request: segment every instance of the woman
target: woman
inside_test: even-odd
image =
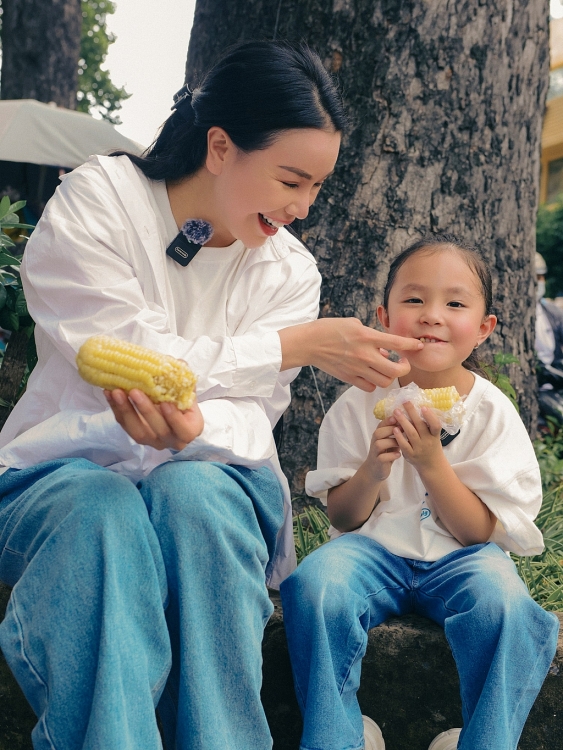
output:
[[[336,90],[316,55],[306,48],[262,42],[242,44],[223,57],[192,95],[186,89],[146,156],[94,157],[64,180],[45,212],[26,250],[22,271],[29,308],[35,320],[39,362],[0,439],[0,577],[15,588],[0,630],[0,646],[39,719],[32,735],[35,749],[117,750],[161,747],[153,707],[158,704],[166,745],[184,750],[269,749],[271,740],[259,697],[261,677],[260,642],[271,608],[265,584],[277,585],[294,566],[289,493],[273,445],[272,430],[290,401],[289,386],[301,366],[310,364],[369,391],[408,371],[408,364],[390,362],[381,348],[418,348],[421,342],[380,334],[351,319],[318,319],[319,277],[313,258],[283,226],[305,216],[336,161],[345,117]],[[105,393],[79,380],[74,359],[80,344],[95,333],[106,333],[187,360],[198,377],[199,406],[183,413],[168,405],[156,406],[139,391]],[[165,253],[187,219],[202,219],[213,226],[213,236],[186,268]]]

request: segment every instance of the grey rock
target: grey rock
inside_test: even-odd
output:
[[[375,720],[382,728],[387,750],[426,750],[434,737],[448,728],[461,726],[461,707],[457,670],[442,629],[426,618],[411,615],[392,619],[369,632],[367,653],[363,660],[361,684],[358,696],[362,712]],[[283,616],[278,592],[270,592],[275,611],[266,628],[263,648],[264,662],[264,681],[262,698],[274,740],[274,750],[298,750],[302,724],[293,690],[289,659],[283,627]],[[563,750],[563,634],[560,630],[557,652],[545,682],[527,721],[519,745],[519,750]],[[558,615],[563,630],[563,612]]]

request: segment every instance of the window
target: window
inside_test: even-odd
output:
[[[563,193],[563,157],[549,162],[548,167],[548,176],[547,195],[546,199],[547,203],[554,201],[560,193]]]

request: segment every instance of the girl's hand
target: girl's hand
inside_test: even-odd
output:
[[[393,435],[405,459],[419,470],[432,467],[443,458],[443,449],[440,441],[441,427],[438,417],[431,409],[424,407],[420,410],[424,417],[420,417],[417,410],[411,402],[406,402],[402,405],[407,413],[407,416],[399,409],[395,410],[393,415],[396,419],[398,426],[394,428]]]
[[[410,363],[403,357],[397,362],[391,361],[387,350],[391,349],[400,352],[421,350],[424,345],[418,339],[402,337],[384,333],[363,325],[357,318],[323,318],[311,322],[286,328],[278,331],[282,347],[282,370],[309,365],[313,365],[326,372],[365,391],[373,391],[376,386],[386,387],[396,378],[403,376],[410,371]]]
[[[394,430],[397,423],[395,418],[393,416],[381,421],[372,436],[369,453],[366,461],[366,465],[371,472],[373,481],[378,482],[385,480],[389,476],[393,462],[401,456],[398,443],[394,435]]]
[[[116,420],[132,439],[139,444],[150,446],[158,450],[170,449],[181,450],[189,443],[201,434],[205,423],[197,402],[187,411],[181,412],[174,404],[168,403],[154,404],[148,396],[138,389],[133,389],[128,394],[119,388],[112,391],[104,391],[107,401],[113,412]]]

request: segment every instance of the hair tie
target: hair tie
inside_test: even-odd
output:
[[[174,103],[170,110],[175,110],[185,119],[190,122],[193,122],[194,114],[192,104],[193,91],[189,87],[187,82],[180,90],[173,95],[173,99]]]

